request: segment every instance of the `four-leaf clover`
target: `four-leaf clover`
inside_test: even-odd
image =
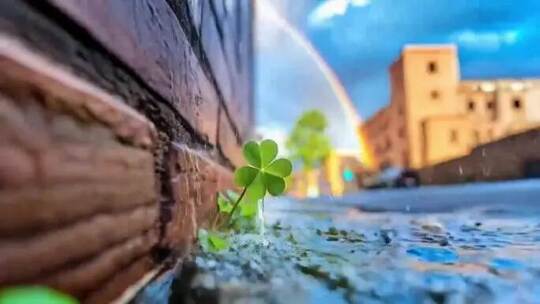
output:
[[[243,148],[243,153],[248,165],[237,169],[235,173],[235,182],[237,186],[245,188],[246,196],[249,201],[257,201],[265,196],[267,191],[274,196],[282,194],[285,189],[285,182],[284,178],[290,175],[292,170],[292,163],[287,159],[282,158],[276,159],[278,151],[278,145],[272,140],[264,140],[259,144],[253,141],[246,143]]]

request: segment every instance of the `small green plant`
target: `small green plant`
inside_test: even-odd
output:
[[[223,237],[217,232],[208,231],[204,229],[199,229],[197,236],[200,245],[204,251],[215,253],[225,249],[229,248],[229,243],[227,239]]]
[[[219,212],[214,221],[214,228],[220,226],[220,218],[219,214],[226,216],[224,224],[226,224],[225,228],[232,228],[243,231],[253,229],[256,215],[267,193],[269,193],[273,196],[277,196],[283,193],[286,188],[286,183],[285,178],[291,174],[292,170],[292,164],[288,159],[282,158],[276,158],[278,153],[278,145],[272,140],[266,139],[259,143],[252,141],[246,143],[243,148],[243,152],[247,165],[239,168],[235,171],[234,178],[235,183],[241,190],[240,194],[230,190],[218,194],[217,203]],[[199,242],[204,251],[217,252],[229,247],[227,239],[223,237],[222,233],[200,230],[198,236]]]
[[[287,140],[287,147],[291,154],[291,158],[295,161],[299,161],[305,171],[310,171],[317,167],[327,157],[331,150],[331,146],[330,139],[325,132],[328,125],[327,120],[324,114],[317,110],[312,110],[303,113],[296,122]]]
[[[75,298],[55,290],[42,286],[18,286],[0,290],[0,304],[75,304],[80,303]]]
[[[272,140],[268,139],[263,141],[259,144],[253,141],[246,143],[243,148],[243,154],[248,165],[242,167],[236,170],[234,179],[237,186],[243,188],[242,192],[234,204],[229,215],[229,225],[236,209],[245,196],[246,198],[246,206],[249,206],[248,211],[252,209],[256,210],[258,202],[264,198],[267,192],[274,196],[277,196],[283,193],[286,187],[285,178],[291,174],[292,170],[292,164],[288,159],[282,158],[276,159],[278,152],[278,145]]]

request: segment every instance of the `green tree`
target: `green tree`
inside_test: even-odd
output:
[[[327,121],[325,115],[321,112],[317,110],[310,110],[302,114],[297,121],[287,140],[286,145],[291,154],[291,158],[294,160],[300,161],[305,171],[310,171],[319,166],[322,160],[330,153],[331,147],[330,141],[325,132],[327,125]]]

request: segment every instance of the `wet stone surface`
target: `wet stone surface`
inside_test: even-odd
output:
[[[232,236],[230,249],[216,254],[199,252],[189,261],[185,263],[180,274],[167,276],[147,288],[138,298],[138,303],[231,303],[540,303],[540,215],[516,215],[480,209],[438,214],[380,213],[361,212],[350,206],[325,203],[301,203],[283,200],[267,203],[266,214],[267,227],[264,235],[249,234]]]

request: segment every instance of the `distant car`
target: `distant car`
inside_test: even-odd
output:
[[[390,167],[371,177],[366,179],[364,182],[364,187],[369,189],[386,188],[412,188],[420,186],[420,179],[418,173],[414,170],[395,167]]]

